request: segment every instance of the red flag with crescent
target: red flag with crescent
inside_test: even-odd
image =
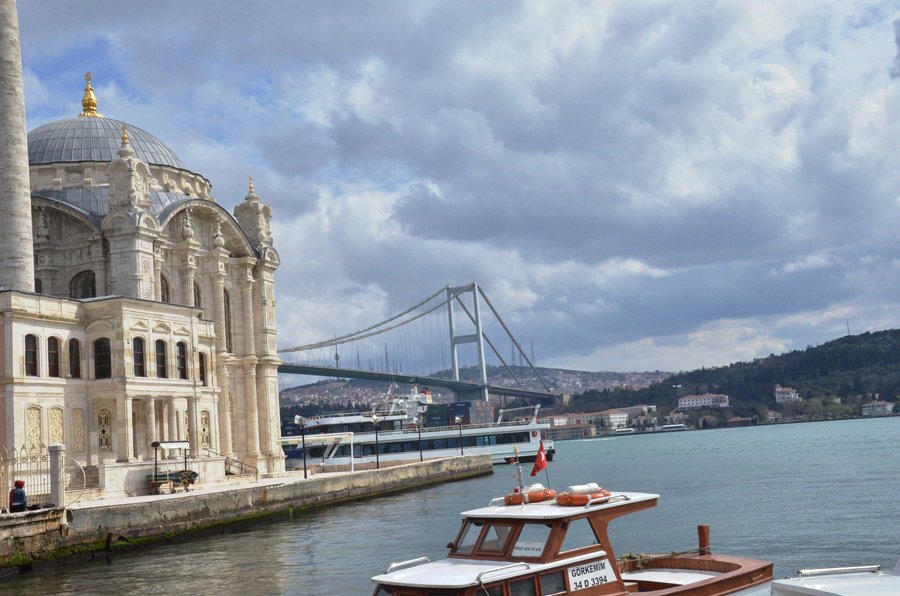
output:
[[[540,446],[537,454],[535,460],[533,468],[530,475],[533,476],[537,475],[540,471],[545,469],[547,466],[547,459],[543,443],[544,442],[540,441]]]

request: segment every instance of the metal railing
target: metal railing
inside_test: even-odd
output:
[[[3,490],[0,505],[7,506],[5,497],[13,487],[16,480],[25,480],[25,489],[30,506],[46,503],[50,501],[51,489],[49,455],[47,447],[42,445],[29,449],[23,445],[20,449],[10,449],[0,448],[0,490]]]
[[[208,448],[204,448],[208,456],[220,457],[224,458],[225,471],[226,475],[246,475],[253,474],[255,479],[258,479],[258,468],[254,466],[244,463],[236,459],[226,456]]]

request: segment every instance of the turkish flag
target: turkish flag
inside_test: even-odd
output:
[[[533,468],[530,475],[533,476],[537,475],[540,471],[545,469],[547,466],[547,460],[546,455],[542,441],[540,441],[540,445],[534,464]]]

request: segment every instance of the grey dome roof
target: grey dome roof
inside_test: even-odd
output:
[[[75,117],[51,122],[35,129],[28,133],[28,145],[29,165],[38,165],[68,162],[108,162],[117,157],[121,143],[123,128],[127,126],[129,142],[137,158],[149,164],[185,169],[183,163],[171,149],[153,135],[137,127],[114,119],[93,117]]]

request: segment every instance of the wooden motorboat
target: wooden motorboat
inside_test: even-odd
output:
[[[520,481],[520,488],[509,495],[492,500],[488,506],[463,512],[461,529],[449,546],[448,557],[432,562],[425,557],[392,564],[385,573],[372,578],[376,585],[373,596],[545,596],[553,594],[576,594],[584,596],[629,594],[713,596],[725,595],[769,596],[773,572],[772,562],[711,553],[708,526],[698,527],[699,548],[688,552],[632,556],[617,559],[607,533],[608,523],[618,517],[657,506],[659,495],[646,493],[605,491],[595,484],[572,487],[548,499],[548,490],[538,485],[524,487]]]

